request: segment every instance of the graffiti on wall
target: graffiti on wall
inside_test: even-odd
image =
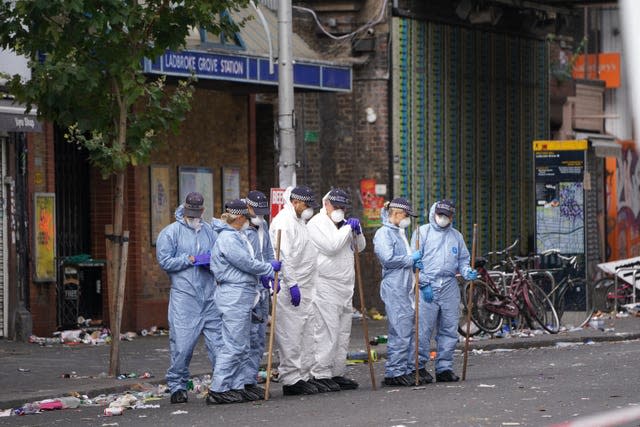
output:
[[[620,159],[607,158],[606,163],[607,220],[607,260],[611,261],[628,258],[640,255],[640,155],[635,149],[635,141],[621,141],[622,150]]]

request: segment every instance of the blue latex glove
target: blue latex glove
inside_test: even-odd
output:
[[[477,270],[473,269],[467,269],[464,274],[463,276],[465,280],[470,281],[476,280],[478,277],[478,275]]]
[[[351,217],[353,218],[349,218],[346,220],[346,224],[347,224],[351,227],[352,231],[355,231],[357,235],[361,234],[362,231],[359,219],[357,218]]]
[[[270,263],[274,271],[279,272],[281,268],[281,262],[277,260],[271,260]]]
[[[421,271],[425,268],[424,267],[423,263],[421,259],[415,261],[413,265],[414,270],[416,269]]]
[[[300,305],[301,299],[301,294],[298,285],[296,284],[290,288],[291,302],[292,305],[296,307]]]
[[[265,289],[270,289],[270,287],[271,277],[264,275],[262,276],[260,276],[260,281],[262,285]]]
[[[431,285],[427,285],[420,288],[420,292],[421,294],[422,300],[428,303],[434,302],[433,301],[433,291]]]
[[[194,256],[194,265],[197,266],[208,266],[210,263],[210,258],[211,256],[209,252],[201,254],[199,254]]]
[[[412,258],[414,262],[414,266],[416,262],[422,259],[422,251],[418,250],[414,252],[413,251]]]

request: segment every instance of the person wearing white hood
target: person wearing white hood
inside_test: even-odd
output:
[[[311,243],[306,223],[313,215],[313,209],[316,205],[314,192],[306,186],[288,187],[283,194],[285,206],[272,221],[270,232],[272,244],[276,246],[278,230],[281,230],[280,257],[282,268],[279,278],[282,291],[277,301],[277,307],[275,329],[275,339],[280,358],[278,367],[284,395],[314,394],[318,392],[317,387],[307,382],[311,377],[310,372],[314,358],[312,311],[312,302],[315,292],[314,287],[317,271],[316,267],[318,254],[315,246]]]
[[[318,250],[318,272],[315,297],[313,302],[314,318],[315,362],[311,370],[312,378],[310,382],[317,387],[320,392],[356,389],[359,384],[354,380],[344,377],[346,357],[349,344],[352,322],[352,302],[355,278],[354,265],[354,244],[359,252],[363,251],[367,243],[361,230],[360,221],[356,218],[345,219],[345,209],[351,205],[349,195],[341,189],[333,189],[324,196],[322,209],[306,224],[311,240]]]

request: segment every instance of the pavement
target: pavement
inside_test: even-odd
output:
[[[169,363],[168,335],[139,337],[120,343],[122,373],[135,373],[140,376],[147,372],[151,378],[136,378],[120,379],[107,377],[110,345],[78,345],[55,344],[46,346],[0,339],[0,410],[21,406],[25,403],[64,396],[75,392],[93,397],[102,394],[121,393],[136,387],[140,383],[161,384],[165,382],[164,376]],[[631,317],[606,319],[602,329],[594,329],[589,327],[564,331],[557,334],[535,334],[531,336],[502,338],[486,337],[472,338],[469,349],[479,351],[557,346],[564,343],[621,341],[640,339],[640,317]],[[190,367],[192,377],[212,373],[204,346],[201,341],[196,348]],[[354,319],[349,351],[365,350],[363,320]],[[369,338],[387,334],[386,320],[367,320]],[[380,344],[370,347],[376,350],[379,359],[386,357],[386,344]],[[383,373],[379,367],[377,374],[381,380]],[[464,348],[464,341],[460,340],[459,348]]]

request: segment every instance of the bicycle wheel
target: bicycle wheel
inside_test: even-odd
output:
[[[458,329],[458,333],[463,337],[467,337],[467,318],[468,314],[467,307],[467,301],[465,297],[465,291],[464,293],[465,285],[461,283],[460,288],[460,295],[461,293],[460,304]],[[472,318],[469,325],[469,337],[476,335],[482,331],[473,321]]]
[[[527,292],[523,294],[526,310],[540,326],[548,332],[554,334],[559,332],[560,324],[556,311],[551,301],[543,290],[534,283],[529,282]]]
[[[491,289],[484,281],[476,280],[473,287],[472,302],[471,317],[474,323],[482,330],[488,333],[494,333],[500,330],[502,326],[503,320],[502,316],[487,309],[487,303],[495,293]],[[464,295],[466,296],[465,301],[467,301],[471,285],[466,283]]]
[[[608,313],[614,311],[615,302],[613,293],[614,291],[614,279],[608,277],[604,277],[595,283],[593,291],[593,302],[594,310]]]
[[[565,310],[570,313],[568,321],[574,323],[577,327],[582,327],[588,323],[594,311],[593,297],[587,294],[589,291],[586,285],[586,281],[581,278],[576,279],[570,279],[565,287],[561,291],[558,297],[558,304],[554,304],[558,315],[559,320],[562,320]],[[570,304],[566,301],[570,298]]]

